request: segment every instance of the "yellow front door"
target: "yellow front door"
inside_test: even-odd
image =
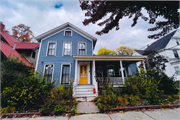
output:
[[[83,65],[79,65],[79,84],[88,84],[88,66],[85,64],[81,64]]]

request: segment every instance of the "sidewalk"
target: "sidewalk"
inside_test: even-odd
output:
[[[174,109],[164,109],[166,110],[157,109],[153,111],[139,112],[135,112],[131,111],[123,113],[107,114],[88,114],[72,116],[70,118],[66,117],[59,116],[55,117],[52,116],[48,117],[44,117],[28,118],[24,118],[4,119],[5,120],[180,120],[180,108],[176,108]]]

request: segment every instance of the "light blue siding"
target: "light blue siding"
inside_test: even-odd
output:
[[[86,42],[86,47],[87,55],[92,55],[92,41],[91,41],[84,37],[72,30],[72,36],[73,37],[65,37],[64,34],[64,30],[47,38],[43,40],[42,41],[41,45],[39,58],[38,62],[37,71],[41,70],[41,68],[43,72],[44,68],[44,64],[49,63],[53,63],[54,65],[53,79],[58,81],[60,82],[61,67],[62,63],[71,63],[71,77],[69,77],[74,79],[75,69],[75,62],[72,56],[62,56],[63,48],[63,42],[68,41],[72,42],[72,55],[78,55],[78,42]],[[55,56],[46,56],[47,48],[49,40],[50,41],[57,41],[56,54]],[[65,29],[67,30],[71,30],[70,28]],[[57,82],[55,86],[57,87]],[[43,64],[42,62],[43,60]]]
[[[131,74],[134,75],[135,75],[135,74],[137,70],[136,63],[134,63],[130,65]]]

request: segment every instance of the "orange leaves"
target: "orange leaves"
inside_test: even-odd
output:
[[[23,24],[18,24],[20,25],[15,26],[12,28],[13,36],[19,40],[23,42],[30,42],[35,38],[31,30],[29,29],[31,28]]]

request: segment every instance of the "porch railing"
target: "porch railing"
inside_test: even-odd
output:
[[[124,83],[122,78],[123,77],[96,77],[96,81],[98,82],[98,86],[101,87],[103,87],[108,83],[115,85],[120,85],[124,84],[125,80],[128,78],[126,76],[124,79]]]

